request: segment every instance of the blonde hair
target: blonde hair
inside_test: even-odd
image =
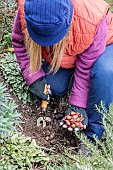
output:
[[[26,34],[25,43],[27,51],[30,57],[30,69],[32,73],[40,69],[41,68],[43,56],[42,55],[42,46],[38,44],[33,41],[28,33],[28,31]],[[50,48],[52,48],[52,53],[50,53],[50,54],[52,58],[52,62],[49,64],[51,65],[49,73],[50,72],[54,72],[55,74],[58,70],[60,66],[61,60],[65,50],[66,46],[68,42],[69,36],[69,30],[68,32],[64,38],[56,44],[51,47],[49,46],[45,47],[47,51],[51,51]]]

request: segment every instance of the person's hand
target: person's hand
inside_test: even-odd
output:
[[[74,131],[74,132],[78,130],[82,130],[87,128],[86,127],[88,124],[88,119],[86,111],[84,108],[82,108],[74,106],[71,106],[67,109],[65,117],[63,119],[60,123],[60,127],[61,126],[64,128],[69,130],[70,131]]]
[[[40,78],[34,82],[34,83],[30,85],[29,90],[37,97],[42,100],[47,100],[48,99],[48,95],[46,94],[44,94],[44,90],[45,86],[47,83],[45,78],[43,77],[41,78]]]

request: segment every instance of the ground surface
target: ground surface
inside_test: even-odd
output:
[[[11,89],[10,85],[5,82],[6,86],[8,89],[7,91],[11,96],[15,102],[18,107],[18,109],[17,107],[18,112],[22,114],[22,121],[25,123],[21,124],[23,133],[24,134],[27,136],[29,136],[36,139],[37,143],[42,146],[56,150],[58,152],[63,150],[66,148],[73,151],[74,152],[76,152],[76,138],[70,133],[64,130],[59,127],[59,121],[63,118],[59,117],[61,118],[58,117],[63,115],[58,113],[64,112],[62,113],[64,113],[66,109],[65,104],[66,106],[66,100],[65,98],[58,100],[51,100],[50,104],[49,104],[47,112],[45,114],[41,112],[41,109],[36,107],[36,105],[28,105],[19,100],[18,97],[11,93]],[[43,124],[42,124],[39,126],[37,126],[37,119],[41,117],[49,117],[49,120],[51,117],[51,122],[46,122],[46,127],[43,128]],[[0,82],[4,82],[4,79],[2,74],[0,74]]]

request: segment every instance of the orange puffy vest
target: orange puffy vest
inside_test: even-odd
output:
[[[62,58],[61,65],[61,67],[66,68],[71,68],[75,67],[75,61],[78,55],[88,49],[92,43],[96,33],[98,26],[104,17],[107,16],[108,22],[108,38],[106,44],[107,45],[113,43],[113,14],[109,11],[109,6],[105,1],[101,0],[72,0],[72,1],[74,8],[73,16],[71,24],[71,33],[67,47]],[[26,30],[26,22],[24,18],[24,1],[26,0],[18,0],[18,2],[20,13],[20,20],[22,28],[23,33],[25,36]],[[52,59],[45,49],[45,47],[42,47],[42,55],[43,57],[47,62],[51,63]]]

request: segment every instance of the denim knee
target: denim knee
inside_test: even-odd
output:
[[[57,83],[56,87],[54,83],[53,87],[51,84],[51,89],[53,97],[54,96],[64,96],[66,94],[67,90],[65,85],[60,83]]]
[[[112,78],[113,78],[113,54],[111,59],[111,56],[107,56],[104,54],[101,56],[100,56],[94,64],[91,71],[91,78],[93,78],[95,76],[100,79],[102,79],[106,81],[107,81]]]
[[[95,104],[97,104],[102,100],[105,104],[105,105],[108,109],[108,105],[113,102],[113,82],[112,84],[113,78],[113,49],[111,54],[110,52],[110,55],[108,49],[104,54],[100,56],[94,64],[91,73],[91,82],[89,96],[89,105],[92,105],[93,102],[95,102]],[[92,97],[93,95],[94,101],[91,102],[90,101]]]
[[[55,96],[64,96],[71,87],[71,85],[70,85],[72,81],[71,82],[73,75],[75,69],[71,68],[72,69],[59,68],[59,69],[55,74],[51,73],[48,73],[49,64],[47,62],[43,62],[43,68],[45,73],[45,77],[47,81],[47,82],[50,86],[52,93],[53,98]]]

